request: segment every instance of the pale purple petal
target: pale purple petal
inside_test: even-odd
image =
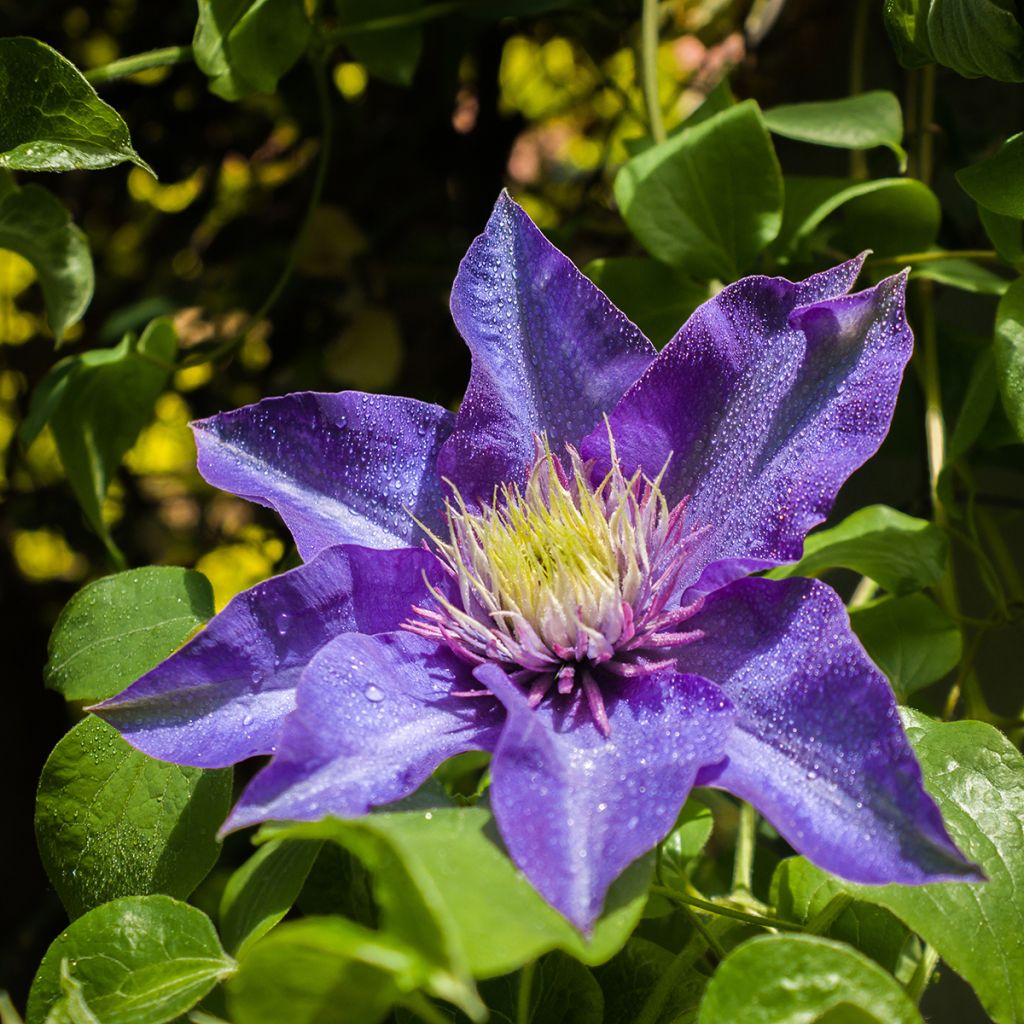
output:
[[[610,417],[618,454],[627,472],[638,465],[653,475],[671,458],[662,486],[672,501],[689,494],[688,518],[695,528],[705,528],[684,582],[692,585],[707,570],[694,593],[709,591],[747,572],[799,558],[805,534],[827,516],[840,485],[877,449],[888,430],[904,367],[911,353],[912,337],[904,315],[905,276],[898,274],[863,292],[798,306],[801,295],[818,295],[849,282],[853,267],[846,263],[830,277],[819,276],[797,286],[781,278],[749,277],[727,288],[697,310],[684,327],[623,398]],[[583,443],[584,455],[598,457],[598,472],[608,465],[608,437],[602,426]]]
[[[553,449],[577,442],[597,425],[656,354],[650,342],[570,260],[551,244],[507,193],[501,195],[483,234],[474,241],[461,264],[450,299],[454,321],[473,354],[471,378],[452,435],[442,448],[439,464],[441,475],[452,479],[468,499],[489,498],[495,486],[511,480],[519,481],[534,457],[533,435],[545,431]]]
[[[416,545],[423,537],[413,517],[433,529],[440,524],[443,507],[442,487],[436,473],[437,452],[455,424],[453,414],[440,407],[405,398],[350,392],[332,393],[298,392],[194,422],[199,472],[214,486],[276,510],[291,530],[302,558],[307,561],[325,547],[349,542],[382,549]]]
[[[286,720],[276,755],[248,786],[224,827],[228,831],[268,820],[316,821],[326,816],[355,817],[404,797],[419,787],[442,761],[463,751],[494,748],[504,713],[495,700],[452,697],[449,692],[475,688],[470,667],[434,643],[406,632],[375,635],[349,634],[336,638],[317,655],[302,676],[295,712]]]
[[[118,729],[133,746],[158,759],[201,767],[221,767],[274,750],[284,719],[295,707],[295,691],[301,672],[320,649],[339,634],[355,631],[372,633],[395,630],[410,614],[411,605],[429,598],[423,574],[439,586],[442,574],[435,556],[422,550],[377,551],[353,545],[325,549],[316,559],[240,593],[191,641],[118,695],[97,706],[95,712]]]
[[[608,887],[629,864],[649,850],[671,830],[700,767],[720,760],[732,717],[731,708],[719,688],[697,677],[666,673],[602,687],[612,728],[608,739],[595,727],[583,695],[551,699],[531,711],[522,692],[494,665],[477,668],[476,676],[503,701],[509,714],[492,762],[491,800],[499,829],[511,856],[541,894],[580,929],[588,933],[600,913]]]
[[[793,847],[827,871],[861,883],[915,883],[980,877],[948,837],[937,807],[923,788],[920,768],[900,724],[892,691],[850,630],[848,616],[838,596],[820,581],[743,579],[713,593],[687,625],[704,630],[705,637],[679,652],[679,669],[700,674],[720,685],[735,707],[736,723],[726,746],[727,760],[720,766],[703,771],[699,782],[719,786],[754,804]]]

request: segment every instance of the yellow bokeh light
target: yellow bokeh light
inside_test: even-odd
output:
[[[12,541],[12,549],[15,561],[23,577],[34,582],[47,582],[55,580],[75,581],[82,578],[88,570],[88,562],[82,555],[72,550],[63,536],[52,529],[14,530]]]
[[[366,70],[361,64],[354,62],[341,62],[334,68],[333,79],[336,87],[345,99],[352,101],[357,99],[364,93],[367,86],[368,78]]]

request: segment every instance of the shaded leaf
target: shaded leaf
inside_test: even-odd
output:
[[[420,0],[335,0],[335,8],[339,17],[338,32],[354,59],[365,65],[371,75],[393,84],[407,86],[411,84],[422,52],[423,40],[422,29],[416,24],[386,27],[386,20],[416,14],[422,7]],[[385,23],[382,27],[373,27],[378,20]]]
[[[1024,218],[1024,133],[1019,133],[1006,140],[994,155],[962,169],[956,172],[956,179],[963,189],[981,206],[992,212],[1019,220]]]
[[[52,1006],[65,994],[60,980],[64,962],[92,1013],[105,1024],[165,1024],[191,1009],[220,980],[234,972],[234,962],[223,953],[210,920],[200,911],[165,895],[122,898],[96,908],[70,924],[50,946],[34,979],[28,1002],[27,1024],[42,1024]]]
[[[152,171],[132,147],[127,126],[114,109],[100,99],[93,88],[79,71],[53,48],[38,40],[25,37],[0,38],[0,108],[5,112],[0,124],[0,168],[29,171],[60,171],[107,168],[127,160]]]
[[[1000,301],[997,311],[995,336],[993,348],[995,375],[1004,410],[1019,439],[1024,441],[1024,277],[1012,284]]]
[[[31,184],[20,188],[15,185],[8,171],[0,170],[0,247],[16,252],[31,263],[36,272],[45,302],[49,324],[59,345],[67,328],[80,320],[92,299],[94,284],[94,269],[87,240],[83,232],[72,221],[68,212],[52,194],[42,187]]]
[[[997,396],[997,383],[993,347],[986,347],[978,355],[972,368],[966,392],[949,443],[949,460],[953,461],[963,456],[979,438],[994,408]]]
[[[43,768],[37,796],[35,826],[41,860],[71,918],[116,897],[162,893],[186,899],[213,866],[221,848],[215,834],[231,808],[232,770],[207,771],[156,761],[129,746],[114,729],[92,715],[77,724],[56,746]]]
[[[915,267],[911,274],[911,278],[926,278],[943,285],[976,294],[991,295],[1002,295],[1010,285],[1010,280],[968,260],[950,259],[925,264]]]
[[[110,575],[87,585],[75,594],[62,611],[50,637],[44,677],[47,686],[63,694],[67,700],[98,702],[114,695],[169,656],[214,614],[213,593],[209,582],[201,573],[176,567],[152,566]]]

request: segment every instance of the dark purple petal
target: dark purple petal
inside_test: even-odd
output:
[[[463,691],[475,687],[470,667],[432,642],[404,631],[374,636],[351,633],[336,638],[315,657],[301,678],[295,711],[286,720],[276,756],[249,784],[224,827],[228,831],[268,820],[317,820],[326,816],[355,817],[412,793],[444,759],[471,749],[493,750],[505,714],[495,700],[449,697],[450,690]]]
[[[354,546],[341,546],[324,550],[315,560],[240,593],[191,641],[120,694],[98,706],[95,712],[118,729],[131,744],[157,759],[202,767],[222,767],[274,749],[284,718],[293,710],[298,677],[317,652],[339,634],[355,631],[372,633],[394,630],[410,615],[410,607],[428,597],[423,572],[437,585],[442,575],[435,556],[421,550],[378,551]]]
[[[912,337],[904,315],[904,276],[898,274],[861,293],[799,305],[802,296],[822,294],[848,283],[854,267],[846,263],[828,275],[819,275],[798,286],[780,278],[750,277],[728,287],[698,310],[624,397],[610,417],[618,454],[627,472],[638,465],[653,475],[672,457],[662,485],[672,502],[690,494],[688,517],[693,526],[706,528],[694,553],[686,583],[693,584],[708,569],[696,592],[707,592],[746,572],[799,558],[805,534],[827,516],[839,487],[878,447],[888,430],[904,366],[910,356]],[[608,465],[608,438],[602,425],[583,444],[584,455],[598,457],[598,471]]]
[[[736,708],[736,725],[727,743],[727,762],[702,772],[699,782],[723,788],[754,804],[794,848],[830,872],[860,883],[915,883],[980,877],[948,837],[937,807],[924,790],[920,768],[900,724],[894,694],[850,630],[848,617],[839,597],[818,581],[743,579],[709,595],[703,609],[687,623],[704,631],[704,638],[680,651],[679,666],[718,683]]]
[[[291,530],[303,559],[307,561],[325,547],[348,542],[378,548],[406,547],[418,543],[422,536],[412,517],[433,528],[440,524],[444,498],[436,472],[436,456],[455,423],[453,415],[443,408],[409,399],[352,392],[334,394],[299,392],[194,422],[199,471],[211,485],[277,510]]]
[[[499,829],[511,856],[541,894],[580,929],[588,933],[600,913],[608,887],[629,864],[650,849],[671,830],[700,767],[719,760],[733,715],[719,688],[697,677],[666,673],[603,686],[612,731],[608,739],[595,726],[582,693],[548,701],[531,711],[525,695],[494,665],[477,668],[476,676],[503,701],[509,715],[492,762],[491,800]]]
[[[495,485],[521,478],[534,457],[533,433],[546,432],[553,449],[578,441],[596,426],[656,354],[645,336],[545,237],[507,193],[501,195],[483,234],[473,242],[461,264],[450,299],[454,321],[473,354],[471,378],[451,437],[441,449],[440,474],[453,480],[467,498],[490,497]]]

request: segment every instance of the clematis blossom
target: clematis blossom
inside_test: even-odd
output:
[[[492,753],[490,801],[507,851],[541,894],[580,929],[590,931],[613,879],[670,832],[693,785],[718,786],[754,804],[794,848],[828,871],[861,883],[919,883],[980,877],[951,842],[901,726],[892,692],[853,634],[839,596],[817,580],[752,578],[751,572],[799,559],[805,534],[826,517],[841,483],[876,450],[887,432],[912,339],[904,314],[904,275],[852,292],[861,259],[795,283],[771,276],[743,278],[701,306],[660,353],[504,194],[460,266],[451,299],[453,317],[472,354],[471,380],[458,414],[410,399],[354,393],[297,393],[194,423],[201,472],[211,484],[277,510],[294,536],[304,564],[238,595],[195,638],[119,695],[93,709],[137,747],[156,758],[199,767],[223,767],[255,755],[271,755],[231,812],[225,831],[268,821],[360,816],[412,793],[445,758],[474,749]]]

